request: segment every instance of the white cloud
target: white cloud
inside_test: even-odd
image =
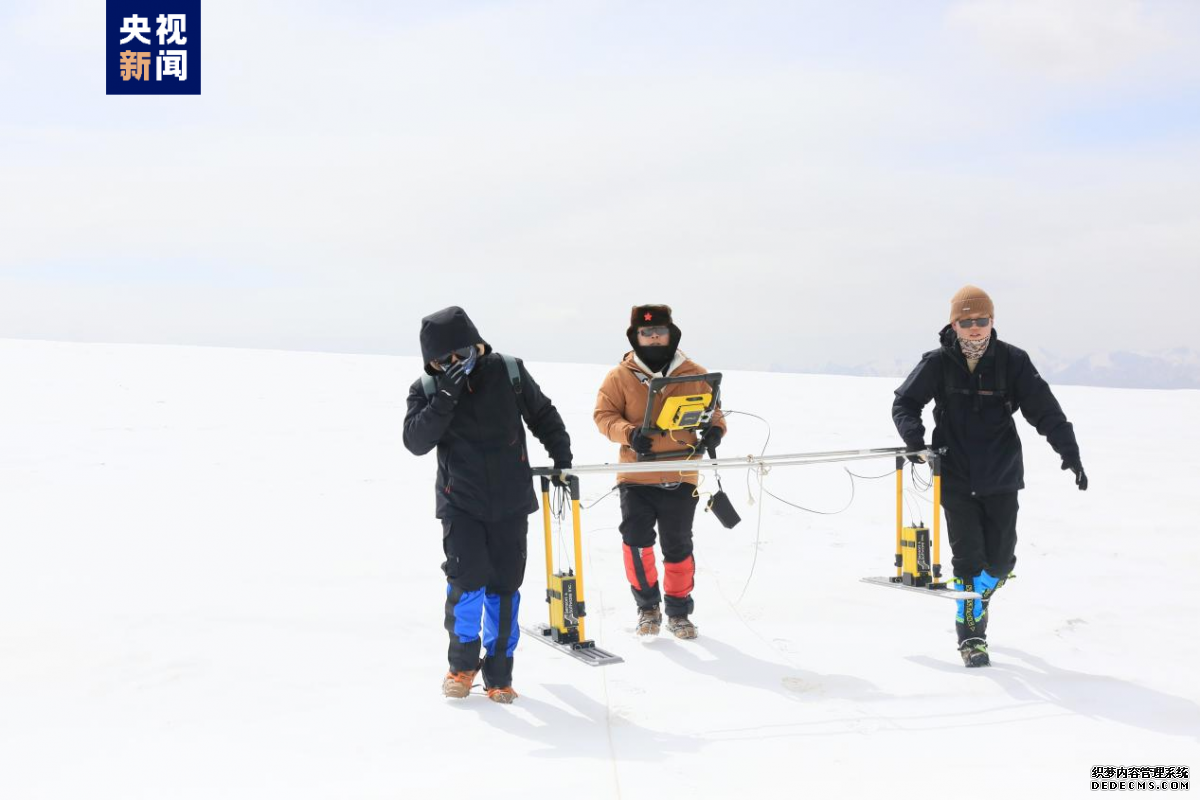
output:
[[[1155,17],[1144,0],[966,0],[950,8],[947,17],[952,28],[968,35],[991,55],[1018,70],[1065,79],[1092,79],[1106,76],[1170,46],[1174,40],[1164,21]]]

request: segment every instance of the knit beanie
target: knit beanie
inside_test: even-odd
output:
[[[960,289],[951,300],[950,322],[953,323],[961,319],[990,318],[994,316],[994,308],[992,300],[986,292],[974,285],[967,285]]]

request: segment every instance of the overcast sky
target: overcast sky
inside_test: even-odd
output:
[[[968,281],[993,293],[1002,338],[1069,356],[1107,350],[1191,346],[1200,269],[1200,4],[1190,0],[965,0],[958,2],[650,2],[447,2],[203,0],[203,95],[105,97],[105,3],[5,0],[0,5],[0,337],[192,344],[414,354],[420,316],[450,304],[463,305],[496,348],[532,359],[605,363],[620,358],[631,304],[669,302],[684,333],[683,347],[710,368],[795,368],[919,356],[946,320],[950,295]]]

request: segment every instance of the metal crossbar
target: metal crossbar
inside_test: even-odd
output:
[[[734,458],[674,460],[664,461],[614,463],[574,466],[561,470],[550,467],[533,468],[533,474],[537,476],[605,474],[610,473],[623,473],[630,474],[677,471],[687,472],[712,471],[726,469],[808,465],[921,455],[928,457],[940,455],[942,451],[925,450],[912,450],[902,447],[895,447],[821,452],[738,457]]]

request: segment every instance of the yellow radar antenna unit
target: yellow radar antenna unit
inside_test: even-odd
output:
[[[565,480],[570,497],[573,533],[574,569],[554,571],[552,528],[551,480],[547,474],[541,474],[540,479],[544,529],[545,559],[547,584],[546,601],[549,605],[549,625],[522,627],[526,633],[591,666],[601,666],[623,662],[622,658],[596,646],[595,642],[585,638],[584,619],[586,615],[584,592],[580,503],[580,479],[576,476],[567,476]]]

